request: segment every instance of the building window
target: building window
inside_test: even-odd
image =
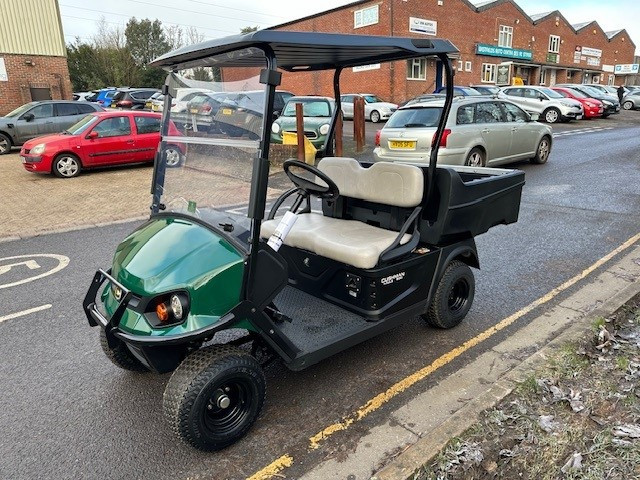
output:
[[[460,60],[459,59],[458,64],[457,70],[459,71],[463,71],[463,62],[464,61]]]
[[[358,28],[363,27],[370,25],[377,24],[379,20],[379,9],[378,5],[376,5],[371,7],[355,11],[354,14],[354,28]]]
[[[549,52],[552,53],[559,53],[560,43],[560,37],[555,35],[550,35],[549,38]]]
[[[426,59],[411,59],[407,61],[407,79],[414,80],[426,80],[426,71],[427,63]]]
[[[494,64],[490,64],[482,63],[482,72],[481,81],[484,83],[496,83],[496,70],[497,66]]]
[[[513,27],[502,25],[500,25],[499,35],[498,40],[498,46],[508,48],[512,48],[513,32]]]
[[[541,69],[540,80],[540,85],[545,85],[546,83],[546,76],[547,70],[545,69]]]
[[[470,61],[466,61],[465,64],[465,71],[470,72],[472,71],[472,62]]]

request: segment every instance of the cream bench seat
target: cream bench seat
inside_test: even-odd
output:
[[[328,217],[312,212],[299,214],[296,222],[284,241],[285,245],[310,251],[318,255],[360,268],[367,269],[373,268],[378,264],[381,254],[392,245],[399,235],[396,231],[388,230],[358,221]],[[318,169],[329,176],[337,185],[341,196],[356,198],[375,203],[403,207],[415,207],[421,204],[424,190],[424,179],[422,171],[416,166],[386,162],[378,162],[367,168],[362,167],[357,160],[349,158],[327,157],[319,162]],[[268,238],[273,234],[281,218],[276,218],[262,223],[261,238]],[[406,244],[413,237],[406,232],[400,239],[400,245]]]

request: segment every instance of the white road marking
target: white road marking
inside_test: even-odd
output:
[[[3,316],[0,316],[0,323],[4,322],[4,321],[24,316],[51,308],[52,306],[51,304],[47,304],[41,306],[18,312]]]
[[[552,134],[554,138],[566,136],[581,135],[579,134],[594,133],[614,129],[614,127],[590,127],[592,128],[587,128],[565,131]]]
[[[30,254],[28,255],[22,255],[0,258],[0,263],[7,260],[26,259],[30,259],[25,261],[6,265],[0,265],[0,274],[3,274],[7,272],[14,266],[21,265],[25,265],[32,270],[40,267],[34,259],[37,258],[51,258],[58,261],[58,265],[51,269],[35,276],[29,277],[10,283],[4,284],[0,284],[0,289],[8,288],[30,282],[53,274],[65,268],[69,264],[70,260],[69,258],[63,255],[51,254]]]

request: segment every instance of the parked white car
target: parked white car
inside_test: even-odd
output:
[[[382,120],[386,120],[390,118],[391,114],[397,110],[398,105],[393,103],[385,102],[375,95],[371,94],[364,94],[350,94],[340,95],[341,107],[344,118],[353,118],[354,112],[354,105],[355,97],[363,97],[365,104],[365,119],[367,119],[374,123],[377,123]]]
[[[463,165],[478,167],[492,166],[527,159],[539,164],[547,163],[552,144],[552,127],[536,122],[537,114],[530,115],[508,100],[484,96],[455,98],[453,103],[438,152],[438,164]],[[432,143],[444,104],[443,99],[433,99],[399,108],[376,136],[375,158],[379,161],[401,161],[415,163],[429,163]]]
[[[575,119],[582,119],[584,113],[583,108],[580,102],[574,99],[566,98],[549,88],[537,86],[511,86],[501,88],[501,94],[526,111],[530,113],[535,113],[539,115],[540,119],[548,123],[556,123],[562,121],[569,121]]]

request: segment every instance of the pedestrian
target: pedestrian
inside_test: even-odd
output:
[[[622,100],[625,94],[625,90],[623,86],[622,85],[618,87],[617,92],[617,93],[620,103],[622,103]]]

